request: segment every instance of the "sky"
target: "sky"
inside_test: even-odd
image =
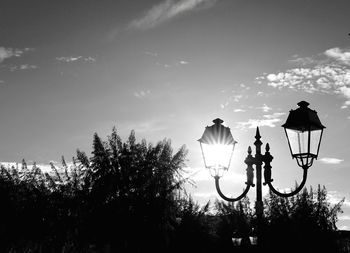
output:
[[[132,129],[136,131],[136,137],[154,143],[169,137],[176,152],[184,143],[189,151],[186,169],[197,186],[187,186],[187,190],[200,204],[218,197],[213,180],[204,168],[198,141],[206,126],[211,125],[214,118],[222,118],[238,142],[229,171],[221,180],[223,192],[229,196],[238,196],[246,184],[244,160],[248,146],[253,145],[256,127],[259,126],[263,144],[269,143],[273,157],[272,176],[275,186],[283,191],[292,187],[302,179],[302,171],[291,157],[282,126],[292,108],[296,110],[298,102],[304,100],[310,102],[310,108],[316,110],[325,129],[318,159],[310,169],[306,186],[316,188],[318,184],[326,186],[331,204],[344,198],[343,213],[339,215],[338,229],[350,229],[349,145],[350,133],[350,21],[348,0],[325,1],[321,0],[153,0],[141,1],[119,0],[30,0],[2,0],[0,11],[0,162],[20,162],[24,157],[29,164],[35,161],[44,167],[51,161],[59,161],[62,154],[69,161],[78,148],[90,153],[94,131],[104,139],[115,125],[124,141]],[[255,187],[249,193],[250,201],[255,202]],[[268,192],[267,186],[263,186],[264,195]]]

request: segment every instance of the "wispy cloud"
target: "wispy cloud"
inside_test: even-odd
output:
[[[272,110],[273,109],[265,104],[262,105],[264,106],[258,107],[256,108],[259,109],[260,109],[264,112],[268,112]]]
[[[174,63],[168,64],[170,63],[164,63],[156,62],[156,65],[161,66],[165,68],[179,67],[184,65],[188,65],[190,62],[184,60],[180,60],[180,61]]]
[[[147,56],[158,57],[158,53],[149,51],[145,51],[144,54],[149,55]]]
[[[239,94],[241,95],[235,95],[232,97],[234,102],[239,102],[243,97],[243,95]]]
[[[225,102],[220,104],[220,108],[223,109],[224,109],[229,106],[229,102],[227,101]]]
[[[10,66],[10,71],[14,71],[27,70],[37,69],[38,67],[37,65],[29,64],[20,64],[22,65],[18,65]]]
[[[318,92],[339,95],[346,99],[341,109],[344,109],[350,106],[350,49],[331,48],[314,58],[306,59],[308,58],[296,58],[299,59],[296,63],[302,63],[303,67],[298,67],[275,73],[267,73],[255,79],[258,84],[265,83],[269,86],[280,89],[286,88],[291,89],[296,91],[299,90],[310,93]]]
[[[141,90],[141,91],[134,92],[134,96],[138,98],[143,98],[148,96],[151,95],[151,91],[150,90],[146,90],[146,91]]]
[[[272,114],[263,115],[263,118],[259,119],[249,119],[248,121],[242,122],[238,122],[236,128],[242,129],[243,130],[249,128],[264,127],[262,126],[271,127],[276,127],[276,124],[281,121],[281,118],[280,117],[286,113],[281,113],[277,112]]]
[[[288,60],[292,63],[295,63],[303,66],[306,65],[312,64],[316,62],[316,60],[311,57],[299,57],[298,55],[294,55],[293,58],[294,59]]]
[[[96,62],[96,58],[89,56],[85,57],[81,56],[63,56],[61,57],[56,57],[55,59],[60,62],[65,63],[69,63],[76,62],[80,61],[81,62],[93,63]]]
[[[167,118],[165,119],[150,119],[138,121],[128,121],[120,123],[118,128],[120,133],[129,133],[130,129],[131,129],[135,130],[136,134],[142,136],[150,134],[154,134],[156,132],[160,132],[165,130],[168,129],[169,119]]]
[[[343,206],[348,207],[350,207],[350,201],[346,200],[342,194],[337,191],[328,191],[327,196],[329,202],[334,205],[337,204],[344,199]]]
[[[26,52],[34,50],[31,48],[18,49],[14,48],[10,48],[0,47],[0,63],[1,63],[6,59],[14,57],[20,57]]]
[[[327,164],[339,164],[344,161],[343,159],[333,158],[325,157],[318,160],[321,162]]]
[[[179,1],[171,0],[166,0],[154,6],[150,9],[142,16],[136,19],[131,21],[127,27],[127,29],[132,30],[145,30],[156,27],[163,23],[168,21],[187,12],[204,8],[208,8],[215,4],[216,0],[177,0]]]
[[[226,101],[221,103],[220,106],[223,109],[228,108],[231,104],[240,102],[242,99],[247,98],[247,95],[243,95],[242,93],[238,94],[234,94],[237,92],[233,90],[230,92],[234,93],[230,95],[226,98]],[[238,85],[242,88],[239,92],[243,92],[249,90],[249,87],[243,84]],[[229,91],[223,90],[222,89],[221,93],[226,93]],[[233,106],[236,107],[237,107],[237,105]],[[236,112],[238,112],[237,110]]]
[[[348,221],[350,221],[350,216],[348,215],[342,215],[338,217],[339,220]]]
[[[245,110],[243,109],[238,108],[240,109],[234,109],[234,112],[245,112]]]

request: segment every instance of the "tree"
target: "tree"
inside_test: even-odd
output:
[[[164,249],[169,241],[169,234],[173,231],[176,218],[177,193],[182,187],[185,180],[182,176],[181,171],[184,165],[187,152],[186,147],[182,147],[174,155],[170,140],[165,139],[154,146],[143,140],[139,143],[136,142],[134,130],[124,144],[113,127],[112,133],[108,138],[108,142],[102,141],[97,134],[94,135],[92,157],[88,158],[82,151],[77,152],[78,161],[85,166],[85,185],[88,192],[87,208],[88,212],[87,216],[90,221],[87,236],[89,240],[101,245],[112,241],[114,246],[119,249],[137,251],[141,248],[155,248]]]
[[[249,236],[251,236],[253,231],[253,212],[250,206],[250,202],[248,197],[246,197],[236,203],[232,202],[227,203],[222,201],[215,201],[215,207],[219,221],[217,225],[217,233],[220,239],[220,243],[225,251],[226,250],[232,248],[232,238],[242,238],[242,245],[249,244]]]
[[[290,198],[282,198],[270,193],[269,197],[265,199],[265,210],[266,226],[263,233],[265,246],[274,252],[286,251],[291,252],[336,252],[336,247],[334,238],[335,236],[337,217],[341,210],[342,201],[333,206],[327,201],[327,193],[326,188],[319,185],[315,193],[311,187],[309,191],[306,188],[294,197]]]
[[[215,232],[213,228],[213,224],[212,216],[209,212],[210,202],[203,206],[201,206],[197,203],[194,202],[191,196],[187,197],[182,197],[179,201],[177,213],[177,223],[175,227],[175,231],[171,246],[171,252],[211,252],[216,249],[213,246],[215,242]]]
[[[69,166],[64,157],[61,158],[61,167],[51,162],[51,172],[44,174],[34,162],[31,170],[24,159],[20,168],[16,167],[8,168],[1,166],[0,171],[0,198],[2,202],[0,232],[0,252],[87,252],[93,244],[99,252],[106,247],[119,252],[138,252],[152,250],[168,250],[177,226],[176,220],[179,215],[180,192],[185,181],[181,172],[185,164],[187,151],[184,146],[174,153],[169,140],[165,139],[155,145],[149,144],[144,140],[137,142],[133,130],[125,143],[119,137],[114,127],[108,141],[104,141],[95,133],[93,137],[93,147],[91,157],[87,156],[85,152],[79,150]]]

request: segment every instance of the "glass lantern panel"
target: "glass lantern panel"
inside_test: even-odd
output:
[[[318,155],[319,141],[320,143],[321,137],[322,130],[315,130],[310,132],[310,153],[316,156]]]
[[[290,129],[286,129],[286,131],[290,145],[291,151],[293,155],[302,154],[308,153],[308,131],[302,131]]]
[[[201,143],[204,158],[206,167],[209,168],[218,169],[222,168],[223,169],[228,169],[232,155],[234,147],[234,145],[233,144],[229,145],[215,144],[209,144]]]

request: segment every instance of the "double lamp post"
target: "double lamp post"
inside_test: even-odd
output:
[[[271,162],[274,158],[270,153],[270,148],[268,142],[265,147],[265,154],[262,154],[261,149],[262,144],[259,129],[257,126],[254,145],[255,145],[255,155],[252,155],[252,148],[248,146],[248,154],[245,160],[247,167],[246,171],[247,179],[245,189],[242,194],[235,198],[230,198],[224,195],[220,189],[219,180],[229,168],[232,156],[236,142],[231,133],[230,128],[223,126],[223,120],[219,119],[214,119],[214,125],[206,127],[202,136],[199,140],[205,166],[209,170],[211,175],[214,176],[216,189],[220,197],[225,200],[230,202],[234,202],[239,200],[246,196],[251,187],[256,187],[256,200],[255,207],[258,225],[258,244],[260,239],[260,231],[263,214],[262,185],[267,185],[272,192],[277,195],[283,197],[290,197],[298,193],[304,186],[306,182],[308,169],[312,166],[314,159],[317,159],[324,128],[317,114],[317,112],[308,108],[309,102],[302,101],[298,103],[299,108],[290,111],[287,121],[281,126],[284,128],[292,158],[296,159],[298,166],[303,170],[303,178],[301,183],[296,189],[289,193],[283,193],[278,191],[272,184],[273,180],[271,177]],[[254,184],[254,164],[255,170],[256,179]],[[264,183],[262,183],[262,173],[264,176]]]

